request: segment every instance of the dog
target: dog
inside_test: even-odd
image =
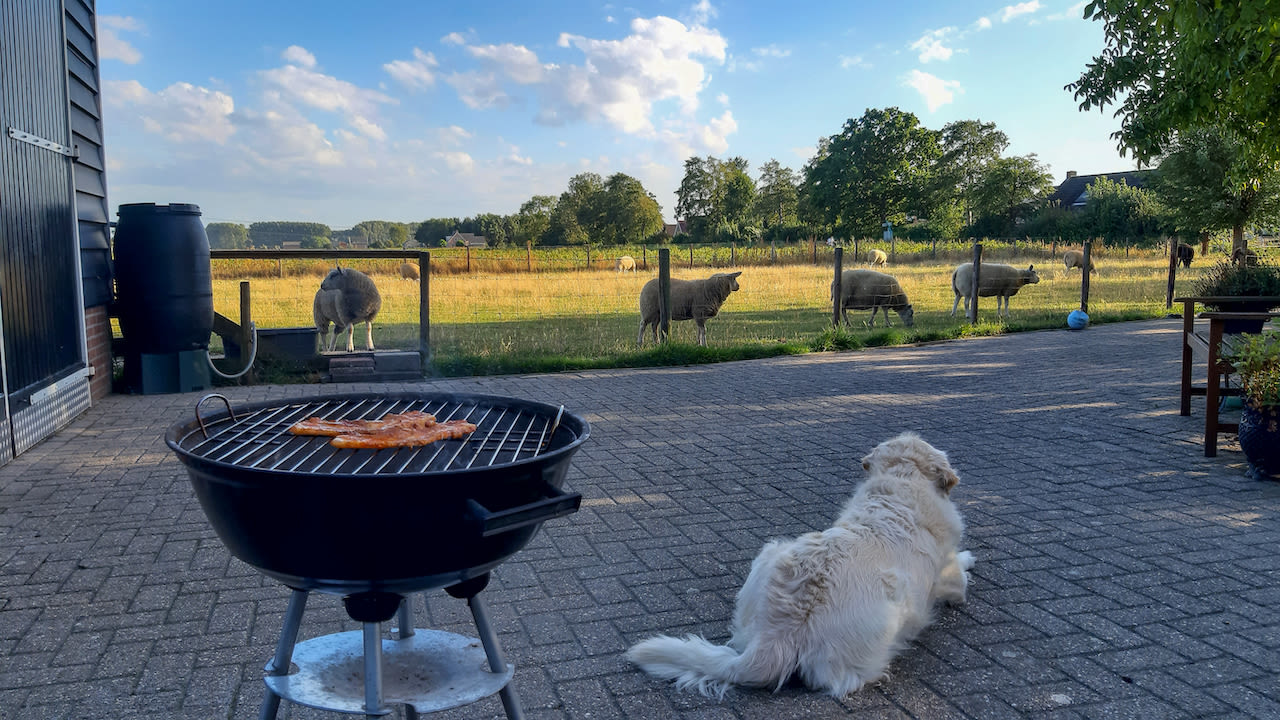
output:
[[[861,460],[867,475],[830,529],[767,543],[755,559],[738,597],[728,646],[717,646],[698,636],[679,638],[663,635],[641,641],[627,651],[626,657],[652,676],[676,682],[678,688],[722,699],[731,685],[780,688],[796,673],[808,687],[840,698],[884,677],[889,663],[931,620],[935,602],[964,603],[973,554],[959,550],[964,522],[948,495],[960,480],[944,454],[913,433],[906,432],[880,444]]]

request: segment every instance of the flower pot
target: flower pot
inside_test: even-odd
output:
[[[1266,317],[1256,319],[1223,319],[1223,330],[1225,334],[1260,333],[1267,321]],[[1216,304],[1217,309],[1223,312],[1249,312],[1264,313],[1268,312],[1274,307],[1273,303],[1242,300],[1227,302],[1220,302]]]
[[[1241,412],[1238,430],[1238,440],[1250,466],[1249,475],[1258,480],[1273,479],[1280,479],[1280,407],[1275,405],[1258,407],[1251,403],[1246,403]]]

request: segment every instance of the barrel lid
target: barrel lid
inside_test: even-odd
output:
[[[121,217],[127,214],[139,213],[160,214],[179,214],[202,215],[198,205],[187,203],[175,203],[167,205],[158,205],[154,203],[132,203],[120,205],[118,213]]]

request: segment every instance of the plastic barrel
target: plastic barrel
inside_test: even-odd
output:
[[[126,360],[145,354],[165,354],[196,350],[207,350],[214,317],[209,245],[197,204],[121,204],[114,240],[115,270],[117,289],[117,314],[126,349]]]

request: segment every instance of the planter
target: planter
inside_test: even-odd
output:
[[[1238,440],[1249,464],[1249,475],[1257,480],[1275,479],[1280,480],[1280,406],[1265,406],[1259,409],[1250,403],[1246,403],[1241,412],[1238,430]]]
[[[1271,311],[1276,305],[1274,301],[1265,300],[1257,301],[1243,299],[1230,301],[1220,301],[1206,306],[1222,312],[1245,313],[1266,313]],[[1223,319],[1223,330],[1225,334],[1259,333],[1267,321],[1266,317],[1255,319]]]

